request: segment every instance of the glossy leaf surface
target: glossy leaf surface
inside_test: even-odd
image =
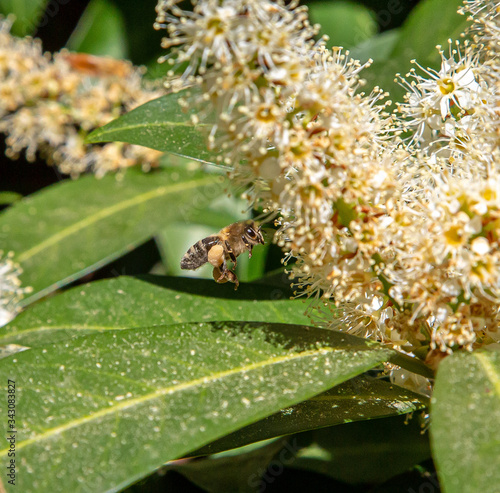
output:
[[[440,480],[444,493],[463,493],[497,491],[500,484],[500,470],[498,462],[500,455],[500,352],[478,351],[473,353],[456,353],[444,359],[439,366],[432,402],[431,442]]]
[[[364,340],[336,332],[291,325],[228,323],[205,324],[199,323],[145,328],[93,335],[22,352],[0,361],[0,372],[16,382],[18,440],[15,448],[22,460],[18,462],[18,489],[26,493],[43,491],[66,492],[118,490],[150,473],[167,461],[181,456],[235,430],[326,390],[387,360],[391,351]],[[3,463],[9,450],[5,447],[0,454]]]
[[[14,259],[22,266],[21,280],[24,286],[31,286],[34,291],[25,301],[27,303],[102,266],[143,242],[172,221],[189,220],[208,203],[215,190],[223,190],[222,177],[200,172],[192,172],[179,167],[146,174],[134,169],[127,171],[121,181],[111,174],[99,180],[89,175],[74,181],[65,181],[58,183],[20,201],[0,214],[0,243],[5,251],[14,251]]]
[[[127,277],[100,281],[76,287],[36,305],[22,313],[10,324],[0,329],[0,344],[16,343],[31,346],[37,346],[79,336],[146,326],[175,324],[183,322],[203,322],[223,320],[258,321],[309,324],[309,320],[304,314],[307,304],[297,300],[277,299],[281,293],[277,289],[264,286],[242,284],[236,293],[231,285],[218,285],[213,281],[147,276],[143,280]]]
[[[206,123],[195,125],[191,122],[190,116],[194,111],[183,112],[179,103],[179,99],[189,97],[185,91],[178,93],[172,93],[151,101],[137,108],[104,126],[97,129],[87,136],[87,142],[92,143],[120,141],[143,146],[208,163],[214,164],[216,152],[207,150],[206,137],[211,126]]]
[[[361,375],[339,385],[328,391],[296,405],[282,410],[278,413],[268,417],[261,421],[254,423],[207,446],[195,453],[201,455],[218,452],[266,439],[313,429],[341,424],[409,413],[422,409],[429,405],[426,397],[373,377]]]

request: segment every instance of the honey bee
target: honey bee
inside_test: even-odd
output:
[[[235,283],[235,290],[238,288],[239,282],[235,273],[227,267],[227,261],[231,260],[233,264],[233,270],[236,266],[238,256],[247,250],[251,259],[253,247],[258,244],[264,244],[264,239],[260,230],[256,223],[252,220],[247,220],[234,223],[221,229],[218,233],[207,237],[199,241],[189,248],[189,249],[182,258],[180,263],[181,269],[195,270],[208,262],[214,267],[213,272],[214,280],[219,283],[224,283],[228,281]]]

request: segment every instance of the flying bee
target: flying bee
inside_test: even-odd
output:
[[[218,233],[207,237],[199,241],[195,245],[191,246],[181,260],[181,269],[195,270],[208,262],[214,267],[213,276],[216,282],[220,283],[224,283],[228,281],[235,283],[235,289],[237,289],[239,282],[235,273],[227,267],[227,260],[233,261],[233,270],[236,266],[238,256],[247,250],[251,259],[253,247],[258,244],[264,244],[264,239],[260,230],[256,223],[252,220],[247,220],[234,223],[221,229]]]

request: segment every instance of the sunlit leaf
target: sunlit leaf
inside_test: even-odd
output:
[[[359,3],[344,1],[337,1],[333,2],[312,2],[309,7],[309,15],[312,22],[321,24],[321,33],[330,36],[326,46],[340,46],[344,48],[350,48],[368,39],[377,32],[377,23],[375,18],[372,14],[369,9]]]
[[[0,13],[4,15],[12,14],[16,17],[11,31],[15,36],[23,37],[32,34],[36,31],[38,24],[42,19],[42,16],[46,7],[49,2],[48,0],[0,0]],[[45,15],[56,16],[59,10],[59,6],[57,2],[52,2],[55,3]]]
[[[439,366],[432,402],[431,441],[440,481],[445,493],[497,492],[500,481],[500,352],[477,352],[472,353],[456,353],[444,359]]]
[[[12,343],[36,346],[77,336],[153,325],[164,325],[185,322],[201,322],[223,320],[259,321],[308,324],[309,320],[304,314],[307,305],[297,300],[285,300],[286,296],[275,288],[242,284],[236,293],[232,286],[217,284],[213,281],[146,276],[143,280],[127,277],[122,277],[90,283],[69,290],[34,306],[22,313],[10,324],[0,329],[0,344]]]
[[[0,205],[12,204],[13,203],[21,199],[22,195],[16,192],[6,191],[1,191],[0,194]]]
[[[203,455],[233,448],[266,439],[308,430],[352,422],[410,413],[428,407],[428,398],[379,379],[364,375],[356,377],[341,384],[328,391],[296,405],[285,409],[260,421],[235,432],[195,452],[194,455]]]
[[[17,488],[24,493],[46,491],[71,492],[118,490],[149,474],[165,462],[183,455],[231,432],[326,390],[379,364],[391,355],[391,351],[362,339],[336,332],[290,325],[236,323],[199,324],[160,326],[97,334],[22,352],[0,361],[0,372],[15,381],[17,405],[16,409],[18,436],[15,452],[23,459],[18,461]],[[9,448],[4,447],[0,454],[3,464]],[[2,436],[6,436],[6,420],[1,420]]]
[[[207,132],[211,126],[205,123],[194,125],[189,118],[193,112],[183,112],[179,103],[179,99],[188,97],[185,91],[177,93],[172,93],[149,102],[137,108],[104,126],[97,129],[87,136],[86,142],[91,143],[119,141],[135,144],[213,164],[215,160],[216,152],[207,150],[206,139]]]
[[[120,181],[110,174],[99,180],[90,175],[74,181],[60,182],[18,202],[0,214],[0,242],[3,250],[15,252],[14,259],[19,262],[24,271],[20,278],[24,286],[33,286],[33,294],[25,300],[29,302],[109,262],[144,241],[172,221],[189,220],[208,204],[215,190],[221,191],[223,187],[220,176],[175,168],[147,174],[134,169],[128,171]]]
[[[403,101],[404,90],[395,81],[395,75],[399,73],[404,76],[413,66],[411,60],[415,59],[424,67],[430,66],[436,69],[439,68],[441,58],[435,45],[442,45],[444,49],[448,43],[448,39],[458,39],[467,26],[466,16],[462,16],[457,13],[458,8],[463,4],[462,0],[423,0],[416,5],[399,31],[397,39],[389,56],[381,60],[374,54],[375,61],[372,66],[362,72],[362,77],[367,79],[370,86],[379,86],[390,92],[393,101]]]
[[[101,56],[110,56],[118,59],[127,57],[127,34],[123,18],[121,13],[114,3],[108,0],[91,0],[84,12],[71,36],[68,41],[67,48],[73,51],[88,53]]]
[[[440,60],[435,44],[446,45],[448,39],[459,39],[467,24],[467,17],[456,13],[463,4],[462,0],[424,0],[415,7],[404,24],[398,41],[391,56],[400,58],[404,57],[408,62],[415,58],[423,63]],[[422,33],[430,34],[422,37]]]

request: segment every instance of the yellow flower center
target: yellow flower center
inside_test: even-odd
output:
[[[456,88],[454,81],[450,78],[444,78],[438,81],[438,86],[442,94],[445,95],[450,94],[454,92]]]
[[[223,34],[226,30],[225,25],[221,19],[217,17],[212,17],[207,23],[207,30],[213,30],[215,33],[215,35],[219,35]]]
[[[261,106],[256,113],[256,118],[260,121],[264,123],[269,123],[273,122],[275,118],[274,117],[272,110],[269,106]]]
[[[453,226],[444,233],[445,238],[447,243],[451,246],[456,247],[460,246],[465,243],[465,238],[463,232],[462,226]]]

